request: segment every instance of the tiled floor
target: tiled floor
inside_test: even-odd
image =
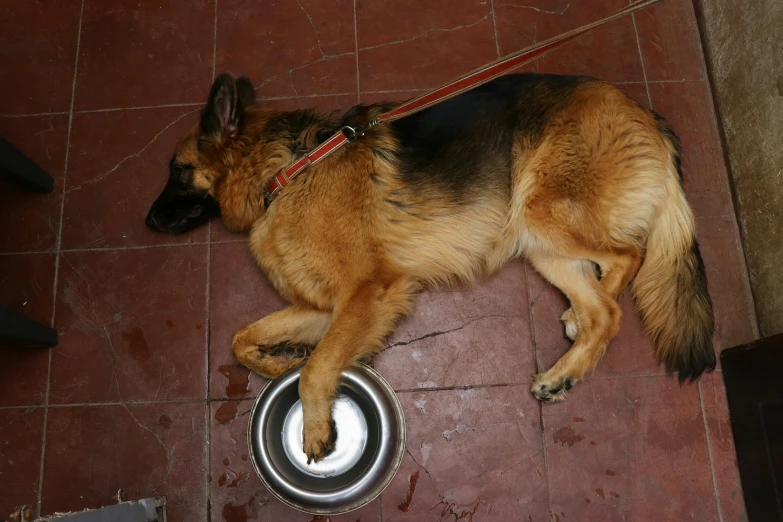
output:
[[[311,520],[275,502],[254,475],[245,448],[246,413],[263,380],[235,365],[228,344],[234,330],[284,305],[247,255],[243,240],[215,223],[178,238],[155,235],[144,227],[144,214],[166,178],[166,165],[178,137],[194,120],[216,71],[250,75],[262,104],[279,108],[346,108],[356,103],[405,98],[509,52],[615,10],[627,0],[252,0],[116,0],[0,0],[0,115],[0,132],[56,176],[56,191],[49,196],[31,195],[0,186],[0,302],[58,327],[62,343],[54,350],[0,351],[0,514],[26,503],[43,513],[109,504],[121,487],[130,498],[166,494],[172,521]],[[341,520],[371,520],[741,521],[744,514],[720,372],[684,388],[661,374],[628,297],[624,326],[593,377],[578,387],[564,404],[539,406],[526,391],[530,374],[553,363],[567,347],[558,318],[566,306],[562,297],[521,261],[473,289],[421,295],[417,312],[402,325],[374,364],[398,390],[408,420],[408,450],[399,474],[380,500]],[[668,0],[663,4],[590,33],[527,67],[533,71],[590,74],[616,82],[628,95],[668,117],[683,138],[686,190],[695,210],[717,318],[717,349],[752,339],[754,326],[746,275],[691,0]]]

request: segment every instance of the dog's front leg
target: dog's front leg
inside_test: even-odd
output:
[[[341,306],[336,309],[331,325],[302,370],[299,385],[299,394],[302,402],[304,419],[303,434],[303,449],[309,460],[319,461],[333,451],[338,434],[332,419],[332,402],[338,391],[341,372],[357,361],[377,351],[385,337],[391,332],[400,316],[408,312],[414,292],[413,285],[402,279],[379,279],[364,284]]]

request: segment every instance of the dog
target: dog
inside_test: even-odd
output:
[[[398,104],[357,105],[343,115],[306,110],[284,112],[257,107],[251,81],[225,74],[215,80],[200,119],[180,141],[169,167],[169,180],[147,215],[147,226],[166,233],[182,233],[217,216],[233,231],[249,232],[249,246],[257,262],[290,306],[237,331],[231,345],[237,361],[267,379],[301,366],[299,389],[304,414],[303,449],[310,461],[320,461],[333,450],[337,435],[330,410],[342,370],[377,351],[402,317],[412,312],[414,296],[423,289],[470,282],[500,270],[509,260],[521,256],[568,297],[571,306],[561,318],[573,346],[553,367],[533,377],[531,391],[540,401],[558,401],[596,365],[620,327],[621,311],[616,299],[630,283],[646,329],[655,340],[657,359],[683,381],[694,380],[717,364],[711,340],[715,322],[703,264],[695,236],[694,217],[682,189],[679,140],[665,119],[632,101],[610,84],[588,77],[523,74],[505,76],[408,117],[369,129],[366,134],[300,174],[266,207],[262,195],[274,174],[345,126],[361,127]]]

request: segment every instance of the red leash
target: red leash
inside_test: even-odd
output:
[[[274,199],[290,182],[294,178],[308,167],[317,163],[346,144],[364,135],[367,130],[379,124],[396,120],[413,114],[486,83],[540,56],[594,28],[634,12],[658,3],[663,0],[640,0],[603,19],[570,31],[509,55],[465,75],[458,79],[405,103],[394,109],[381,115],[363,128],[344,127],[323,143],[300,158],[286,168],[277,172],[265,189],[264,199],[267,208]]]

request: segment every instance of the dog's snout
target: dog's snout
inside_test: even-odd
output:
[[[156,216],[154,210],[150,210],[145,220],[145,224],[150,228],[159,232],[160,228],[158,221],[157,223]]]

